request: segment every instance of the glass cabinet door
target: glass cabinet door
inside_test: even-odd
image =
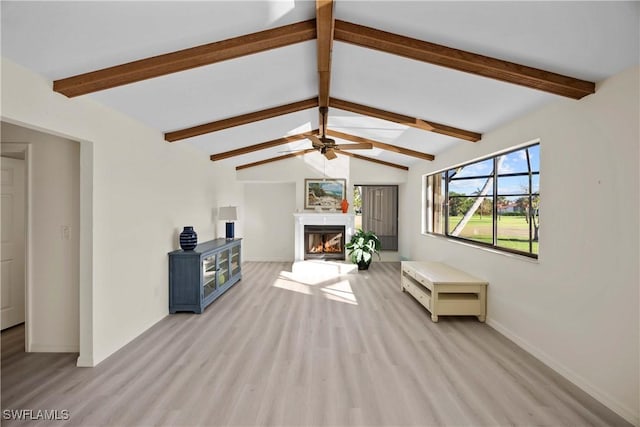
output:
[[[202,265],[203,271],[203,297],[205,298],[213,292],[216,288],[216,275],[217,271],[216,262],[216,256],[212,255],[203,259]]]
[[[240,272],[240,247],[241,246],[237,245],[232,248],[231,249],[231,275],[234,276]]]
[[[229,257],[230,253],[229,250],[222,250],[218,255],[218,287],[222,286],[228,281],[230,277],[229,270]]]

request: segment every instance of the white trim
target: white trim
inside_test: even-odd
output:
[[[31,329],[33,323],[31,317],[31,302],[30,297],[32,293],[31,290],[33,287],[31,281],[32,275],[31,271],[32,261],[32,216],[32,162],[31,145],[27,142],[8,142],[1,144],[1,151],[10,152],[24,152],[25,169],[24,171],[25,187],[25,261],[24,269],[25,271],[25,336],[25,352],[31,352],[32,351],[31,335],[32,337]]]
[[[293,260],[289,257],[277,257],[255,258],[250,258],[244,257],[243,262],[293,262]]]
[[[448,236],[435,233],[429,233],[423,232],[421,236],[437,239],[441,239],[453,243],[462,245],[468,247],[485,251],[515,259],[525,261],[536,264],[540,264],[540,256],[538,253],[538,258],[530,257],[529,256],[511,252],[504,251],[499,249],[479,244],[474,244],[473,241],[452,238]]]
[[[306,212],[302,213],[294,213],[294,261],[304,261],[304,225],[341,225],[345,226],[345,243],[349,242],[355,231],[355,215],[347,213],[327,213]]]
[[[26,250],[25,271],[26,277],[25,302],[26,306],[25,329],[25,352],[33,351],[32,344],[32,324],[31,295],[34,288],[32,281],[33,276],[32,271],[33,261],[33,213],[32,209],[33,183],[33,156],[31,150],[31,145],[27,144],[25,151],[26,173],[26,212],[27,216],[26,221]]]
[[[76,353],[79,351],[78,346],[72,345],[54,345],[34,343],[32,341],[31,346],[31,352],[56,353]]]
[[[487,318],[485,323],[512,341],[520,347],[581,389],[635,426],[639,425],[640,419],[633,408],[629,408],[612,396],[595,386],[587,380],[537,347],[531,344],[498,322],[491,318]]]
[[[96,365],[92,357],[86,358],[82,357],[84,356],[79,356],[77,360],[76,365],[78,367],[95,367]]]
[[[431,191],[427,182],[428,176],[436,174],[431,174],[429,175],[423,175],[421,178],[421,185],[422,189],[421,194],[421,233],[426,234],[433,226],[433,221],[432,214],[433,216],[432,201],[433,197],[430,195]]]
[[[76,366],[94,366],[93,313],[93,186],[93,159],[94,151],[92,142],[86,141],[80,141],[80,219],[79,252],[79,341],[79,355]]]

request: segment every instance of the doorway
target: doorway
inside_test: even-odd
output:
[[[2,155],[6,157],[12,153],[22,153],[25,165],[25,213],[21,216],[25,219],[24,276],[24,310],[25,352],[65,352],[78,353],[80,345],[80,303],[79,276],[81,268],[79,242],[82,235],[80,228],[80,145],[77,141],[2,121],[1,125],[2,135]],[[3,252],[9,226],[3,223]],[[8,279],[8,269],[4,270],[2,280]],[[3,169],[3,181],[8,172]],[[7,209],[3,206],[3,217]],[[5,295],[8,287],[4,286]]]
[[[356,214],[356,228],[361,228],[366,231],[371,231],[375,233],[380,240],[383,251],[398,251],[398,185],[356,185],[354,188],[354,206]]]
[[[0,124],[2,139],[2,153],[23,153],[26,170],[26,241],[25,352],[79,352],[77,366],[95,366],[93,352],[93,197],[94,162],[93,142],[31,126],[24,123],[13,123],[3,120]]]
[[[0,329],[4,330],[25,322],[26,292],[26,171],[24,151],[14,153],[3,153],[1,160],[1,252],[2,256],[0,269],[1,279]]]

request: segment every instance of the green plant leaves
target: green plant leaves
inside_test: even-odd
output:
[[[362,261],[369,263],[371,260],[374,253],[380,258],[379,251],[381,248],[381,244],[379,238],[371,231],[365,232],[361,229],[358,229],[353,235],[350,242],[345,245],[346,249],[350,250],[349,254],[352,262],[357,263]]]

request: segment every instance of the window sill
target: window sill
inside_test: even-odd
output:
[[[468,247],[484,251],[511,258],[536,264],[539,264],[539,259],[540,255],[538,253],[538,258],[535,258],[524,255],[503,251],[482,245],[478,245],[458,239],[451,238],[447,236],[430,233],[426,233],[422,232],[421,235],[436,239],[443,240]]]

